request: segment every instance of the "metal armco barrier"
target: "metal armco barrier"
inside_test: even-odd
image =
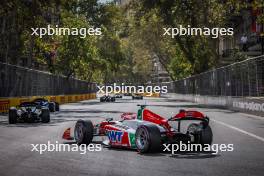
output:
[[[49,73],[31,69],[25,68],[4,63],[0,63],[0,112],[8,112],[9,108],[13,106],[16,106],[23,102],[27,101],[31,101],[36,98],[43,97],[51,101],[55,101],[61,104],[74,102],[96,98],[96,84],[83,81],[71,78],[67,79],[67,78],[63,76],[53,75]]]
[[[260,56],[258,57],[252,58],[223,67],[189,77],[185,79],[176,81],[173,84],[173,91],[170,93],[185,94],[201,95],[220,96],[224,96],[247,97],[259,97],[264,96],[264,56]]]
[[[169,93],[164,97],[171,98],[178,100],[181,100],[188,101],[196,103],[200,105],[204,105],[210,107],[219,107],[228,109],[232,110],[260,116],[264,117],[264,100],[261,98],[253,98],[241,97],[221,96],[215,96],[199,95],[185,94],[181,94]]]
[[[24,97],[6,98],[0,98],[0,112],[8,112],[9,108],[13,106],[17,106],[23,102],[32,101],[36,98],[40,98],[41,97],[46,99],[50,101],[58,102],[59,104],[70,103],[86,100],[91,99],[95,99],[96,97],[96,93],[91,93],[87,94],[83,94],[69,95],[49,96],[38,96]]]
[[[209,71],[196,75],[180,80],[173,82],[167,83],[169,92],[166,96],[170,98],[176,98],[174,99],[189,101],[208,106],[220,106],[229,109],[241,112],[262,116],[264,116],[264,56],[260,56],[258,57],[252,58],[223,67]]]
[[[33,96],[57,95],[85,94],[94,93],[96,92],[96,84],[83,81],[71,78],[67,79],[67,78],[63,76],[53,75],[49,73],[35,70],[3,63],[0,63],[0,97],[10,97]]]

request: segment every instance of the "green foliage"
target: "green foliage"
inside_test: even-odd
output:
[[[157,57],[159,61],[169,74],[173,80],[180,79],[193,74],[200,73],[216,66],[219,59],[217,48],[219,41],[210,37],[200,36],[178,36],[173,39],[167,36],[163,36],[163,28],[183,26],[202,27],[227,27],[227,22],[234,15],[239,14],[241,9],[246,8],[260,8],[264,5],[259,0],[255,0],[250,4],[235,0],[226,0],[224,4],[217,0],[131,0],[130,4],[124,7],[115,5],[114,3],[101,4],[96,0],[58,0],[38,1],[12,0],[3,2],[0,7],[0,18],[1,22],[0,27],[0,60],[16,64],[23,61],[27,67],[33,67],[33,65],[39,65],[53,73],[66,75],[68,77],[74,77],[85,80],[103,83],[112,82],[133,82],[144,83],[149,81],[153,70],[153,58]],[[31,35],[31,28],[42,27],[47,27],[47,25],[73,28],[95,28],[100,27],[102,30],[102,36],[88,36],[84,38],[77,36],[68,35],[60,36],[46,36],[42,38]],[[258,22],[263,22],[263,16],[259,16]]]
[[[217,65],[219,58],[217,49],[219,43],[218,39],[213,39],[209,36],[177,36],[173,39],[169,36],[164,37],[162,28],[174,28],[180,25],[187,27],[189,25],[192,27],[206,27],[210,28],[217,27],[229,27],[227,21],[234,15],[238,14],[241,9],[247,7],[249,3],[241,3],[240,1],[228,0],[224,3],[217,0],[207,0],[203,1],[195,0],[177,0],[173,1],[169,0],[132,0],[129,9],[134,13],[130,16],[132,29],[132,36],[131,34],[132,41],[141,40],[147,48],[149,53],[157,55],[160,62],[170,75],[172,79],[176,79],[203,72]]]
[[[25,62],[23,65],[27,67],[36,67],[36,64],[40,65],[53,73],[66,75],[68,77],[74,77],[85,80],[100,82],[113,81],[120,70],[120,66],[126,59],[124,54],[125,50],[121,47],[122,43],[117,32],[121,30],[124,18],[121,9],[113,4],[98,4],[97,0],[77,0],[23,1],[13,0],[8,2],[4,2],[0,8],[1,20],[3,20],[1,27],[1,32],[0,50],[1,58],[5,58],[3,61],[15,64]],[[88,36],[83,39],[79,36],[66,35],[56,36],[57,35],[40,37],[31,35],[31,28],[47,27],[47,25],[70,28],[94,28],[101,27],[103,36]]]

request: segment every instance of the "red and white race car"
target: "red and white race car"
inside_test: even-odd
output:
[[[209,118],[200,112],[196,111],[192,111],[180,110],[180,112],[174,116],[168,119],[162,117],[147,109],[145,105],[139,105],[140,107],[137,114],[135,113],[125,113],[121,115],[121,121],[115,121],[111,118],[105,120],[100,123],[95,125],[89,120],[86,121],[82,120],[78,120],[75,125],[74,132],[74,137],[70,137],[70,128],[66,129],[63,135],[63,139],[70,140],[74,139],[79,144],[90,144],[92,141],[94,136],[106,136],[106,140],[103,140],[102,143],[111,147],[120,147],[136,149],[141,153],[161,151],[160,150],[164,144],[183,142],[197,143],[203,145],[207,144],[211,145],[213,138],[212,130],[209,125]],[[182,130],[184,125],[186,126],[186,131]]]

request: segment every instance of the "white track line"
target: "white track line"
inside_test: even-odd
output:
[[[217,120],[211,119],[210,120],[212,121],[227,127],[242,133],[252,137],[261,141],[264,142],[264,138],[256,135],[252,133],[245,131],[236,127],[225,123]]]

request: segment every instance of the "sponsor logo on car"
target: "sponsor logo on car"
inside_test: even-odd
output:
[[[112,142],[116,142],[120,143],[122,139],[123,133],[122,131],[117,131],[111,130],[109,131],[108,132],[108,136],[110,141]]]

